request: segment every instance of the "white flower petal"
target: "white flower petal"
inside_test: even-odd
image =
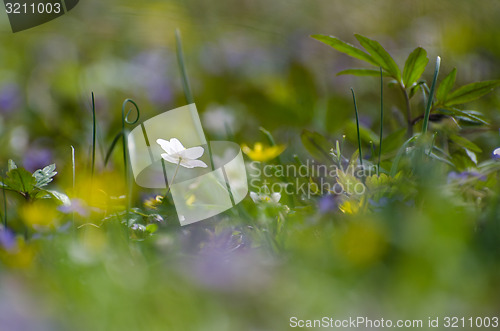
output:
[[[204,153],[204,148],[200,146],[195,146],[197,147],[194,147],[186,149],[179,153],[182,158],[191,159],[197,159],[203,155]]]
[[[278,203],[281,197],[281,194],[277,192],[271,194],[271,199],[276,203]]]
[[[202,167],[205,168],[208,166],[203,161],[199,160],[181,159],[181,165],[186,168]]]
[[[172,163],[177,164],[179,163],[179,158],[177,157],[175,157],[166,153],[162,153],[164,154],[161,154],[161,157],[165,160]]]
[[[171,147],[170,141],[162,139],[157,139],[156,141],[166,153],[171,154],[175,153],[174,152]]]
[[[178,153],[184,150],[185,150],[185,148],[180,141],[176,138],[172,138],[170,141],[170,146],[172,149],[174,153]]]
[[[259,201],[259,197],[258,194],[254,192],[250,192],[250,196],[252,200],[256,203],[260,202]]]

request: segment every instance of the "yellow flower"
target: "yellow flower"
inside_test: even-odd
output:
[[[32,243],[26,243],[23,238],[19,237],[16,240],[16,244],[14,248],[10,250],[4,250],[0,249],[0,262],[7,266],[14,268],[25,269],[30,267],[37,253],[37,247]]]
[[[57,212],[56,207],[48,204],[41,201],[36,201],[36,202],[29,204],[23,206],[20,212],[25,224],[38,229],[46,228],[50,228],[57,225]]]
[[[242,145],[242,151],[249,157],[253,160],[263,162],[269,161],[275,158],[281,154],[285,150],[286,146],[282,145],[278,145],[267,147],[265,147],[259,142],[255,144],[253,149],[252,149],[246,145]]]

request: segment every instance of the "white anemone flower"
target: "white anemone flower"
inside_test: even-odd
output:
[[[272,195],[262,194],[264,193],[259,194],[255,192],[250,192],[250,196],[252,200],[256,203],[263,202],[268,202],[278,203],[281,197],[281,194],[277,192],[270,194]]]
[[[207,164],[200,160],[196,160],[204,154],[204,148],[200,146],[192,147],[186,149],[179,140],[175,138],[171,138],[170,141],[162,139],[157,139],[156,141],[166,153],[162,153],[161,156],[166,161],[182,166],[186,168],[192,168],[199,167],[206,168]]]

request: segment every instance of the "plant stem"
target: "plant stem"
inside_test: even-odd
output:
[[[355,112],[357,131],[357,137],[358,141],[359,155],[360,165],[363,166],[363,158],[362,153],[360,136],[359,123],[358,111],[356,101],[354,90],[352,87],[351,90],[353,98]]]
[[[7,226],[7,204],[5,190],[5,184],[3,184],[4,180],[3,175],[1,178],[3,186],[2,184],[3,203],[4,207],[4,223],[5,229]]]
[[[92,94],[92,107],[93,119],[93,123],[92,150],[92,161],[91,176],[91,180],[93,179],[95,168],[95,161],[96,141],[96,118],[95,103],[94,94],[92,91],[91,96]]]
[[[72,186],[73,191],[72,193],[74,197],[76,194],[75,189],[76,191],[76,176],[75,157],[75,150],[74,146],[71,145],[72,157],[72,177],[73,175],[72,182]],[[75,211],[73,211],[72,213],[72,217],[73,231],[75,228]]]
[[[381,97],[380,102],[380,123],[379,152],[378,157],[377,172],[377,176],[379,176],[380,172],[381,153],[382,151],[383,130],[383,121],[384,117],[383,110],[383,78],[382,67],[380,67],[380,93]]]
[[[413,126],[411,114],[411,108],[409,96],[406,90],[403,85],[400,85],[400,87],[403,93],[403,95],[405,99],[406,115],[407,119],[407,131],[408,137],[414,136],[413,135]]]
[[[176,176],[178,172],[179,167],[182,160],[182,158],[179,158],[179,163],[178,161],[177,166],[176,168],[173,176],[172,179],[171,183],[170,183],[167,191],[165,195],[165,197],[168,195],[174,182]]]

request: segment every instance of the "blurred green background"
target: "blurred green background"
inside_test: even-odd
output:
[[[5,170],[9,158],[31,171],[56,162],[59,173],[53,184],[64,191],[72,190],[71,146],[75,146],[77,181],[89,173],[92,135],[91,91],[95,92],[98,123],[97,173],[112,171],[115,177],[107,178],[110,190],[118,189],[112,179],[121,178],[120,152],[105,169],[103,155],[121,126],[121,106],[124,98],[133,98],[141,108],[141,121],[186,104],[175,54],[175,28],[181,29],[188,73],[197,106],[208,138],[213,140],[230,138],[241,145],[266,140],[259,131],[260,125],[271,131],[278,143],[289,146],[284,158],[306,154],[300,142],[300,132],[306,127],[338,140],[354,120],[349,87],[356,88],[363,126],[378,131],[379,79],[335,75],[339,70],[363,65],[308,37],[312,34],[331,34],[356,45],[354,32],[380,41],[400,66],[414,47],[425,47],[432,62],[439,54],[444,74],[458,66],[457,86],[479,80],[497,79],[500,75],[500,2],[496,0],[397,1],[263,0],[176,1],[82,0],[77,7],[62,17],[29,30],[12,34],[6,13],[0,10],[0,163]],[[434,192],[430,206],[419,212],[402,204],[360,222],[355,218],[337,230],[329,216],[297,211],[288,220],[291,228],[285,249],[278,253],[246,251],[229,256],[190,255],[194,243],[207,239],[205,249],[242,245],[246,238],[234,239],[233,229],[248,226],[226,218],[221,227],[180,229],[159,235],[152,241],[127,243],[115,238],[121,230],[110,230],[108,236],[90,227],[73,236],[64,236],[36,243],[14,258],[13,266],[0,266],[0,330],[286,330],[291,316],[306,318],[365,316],[401,319],[453,314],[459,316],[498,315],[499,274],[497,240],[472,236],[477,227],[474,212],[449,200],[446,192]],[[500,95],[493,93],[469,106],[484,113],[493,121],[489,131],[469,137],[484,148],[483,160],[499,143]],[[386,89],[387,133],[405,125],[395,109],[404,105],[401,96],[390,88]],[[36,250],[37,264],[24,269],[23,259],[29,260]],[[432,74],[430,65],[424,76],[429,81]],[[342,224],[345,216],[334,216]],[[474,241],[489,242],[483,247]]]

